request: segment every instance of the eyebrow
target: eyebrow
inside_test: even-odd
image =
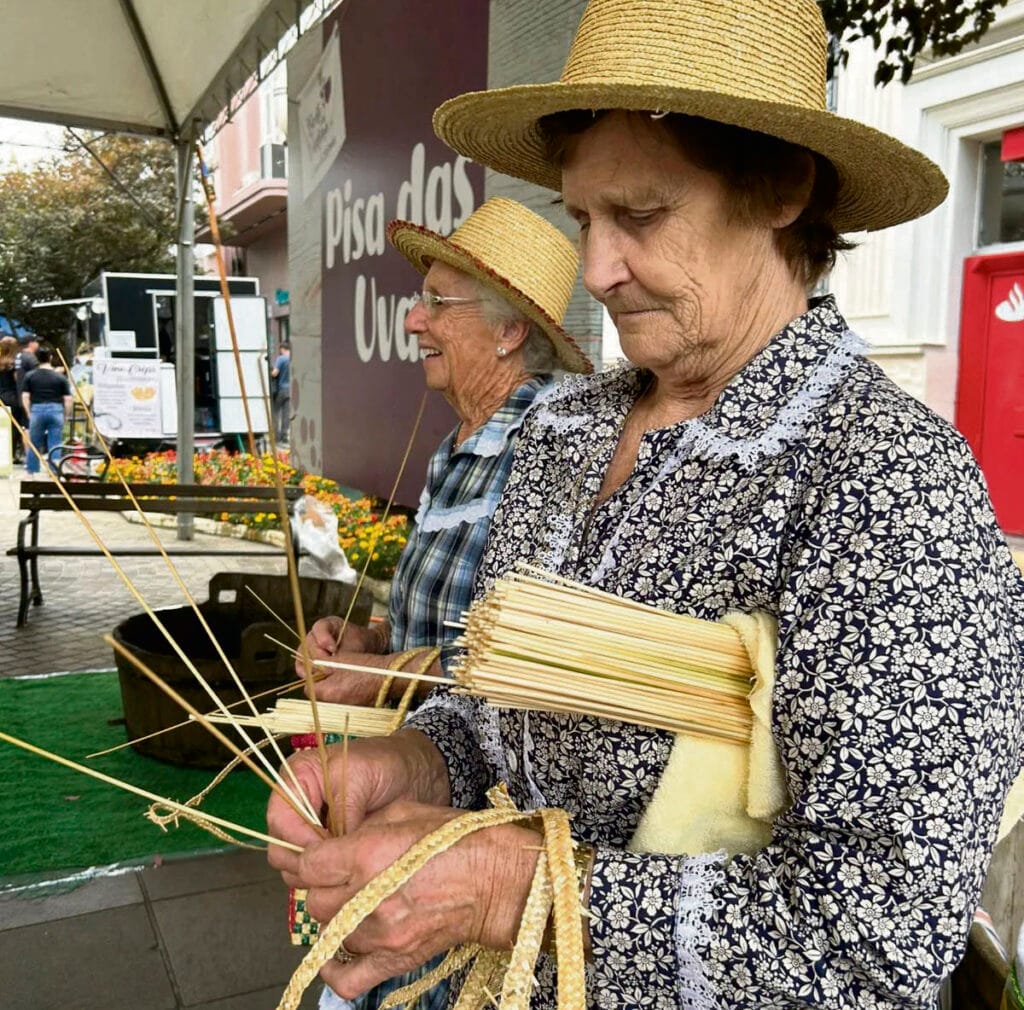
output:
[[[640,189],[631,189],[621,188],[598,194],[599,202],[602,206],[607,206],[617,209],[651,208],[666,205],[671,198],[664,191],[653,186],[648,186]],[[586,212],[572,204],[563,200],[566,212],[572,217],[576,217]]]

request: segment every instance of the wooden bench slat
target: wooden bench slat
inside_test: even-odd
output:
[[[19,627],[25,623],[30,599],[37,604],[42,602],[36,562],[38,558],[68,556],[103,557],[104,551],[93,545],[42,546],[37,543],[39,532],[39,517],[44,512],[71,512],[75,507],[84,512],[135,512],[136,506],[122,484],[96,481],[66,482],[59,485],[48,480],[21,482],[19,504],[27,513],[19,523],[17,546],[6,552],[18,558],[21,587],[17,622]],[[275,487],[257,486],[134,483],[128,485],[143,512],[171,514],[186,513],[198,515],[232,513],[279,515],[278,493]],[[173,556],[288,556],[281,548],[260,549],[245,542],[246,546],[211,548],[192,544],[168,546],[163,553]],[[156,557],[162,553],[157,547],[112,547],[108,554],[123,557]],[[299,486],[284,487],[288,516],[304,491]]]
[[[139,499],[139,504],[144,512],[163,513],[259,513],[278,515],[278,506],[276,502],[264,502],[191,499],[187,500]],[[75,501],[75,505],[83,512],[136,512],[135,505],[125,497],[119,500],[105,499]],[[73,507],[66,499],[47,500],[43,505],[31,504],[22,506],[30,511],[38,509],[51,512],[73,512]]]
[[[170,556],[181,556],[214,557],[221,554],[228,556],[249,556],[276,557],[281,555],[281,549],[261,550],[249,547],[245,548],[207,549],[203,548],[193,549],[169,546],[163,552]],[[106,556],[105,552],[96,547],[67,547],[27,546],[21,551],[26,557],[59,556],[78,556],[99,557]],[[162,552],[155,547],[108,548],[110,555],[123,557],[138,556],[162,556]],[[6,552],[8,556],[17,556],[20,552],[16,546]]]

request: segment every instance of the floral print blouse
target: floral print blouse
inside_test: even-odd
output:
[[[982,478],[962,437],[868,361],[830,297],[788,325],[738,374],[705,415],[643,436],[634,473],[608,500],[592,507],[626,415],[647,379],[633,367],[566,381],[527,416],[478,575],[480,592],[522,558],[623,596],[711,620],[730,610],[770,612],[780,628],[772,723],[793,803],[774,823],[771,843],[753,855],[634,853],[627,846],[667,764],[673,739],[664,732],[585,717],[496,710],[474,699],[437,692],[408,722],[431,737],[448,761],[454,804],[479,809],[487,787],[502,779],[519,805],[553,804],[571,813],[575,835],[597,847],[591,893],[589,1003],[592,1008],[819,1007],[926,1008],[962,955],[1008,787],[1021,767],[1024,703],[1024,586],[995,521]],[[555,1007],[551,964],[542,965],[533,1006]]]

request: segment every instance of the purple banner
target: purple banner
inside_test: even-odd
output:
[[[394,217],[406,218],[448,235],[483,201],[483,170],[448,149],[433,133],[430,120],[435,107],[453,95],[486,87],[489,3],[445,0],[411,4],[402,0],[346,0],[325,25],[325,41],[339,25],[346,134],[340,153],[320,185],[323,214],[323,473],[344,483],[385,498],[390,493],[425,388],[416,339],[406,337],[402,326],[412,292],[420,289],[422,278],[386,241],[385,226]],[[425,414],[396,500],[414,506],[423,485],[427,459],[454,424],[456,416],[439,393],[430,392]]]

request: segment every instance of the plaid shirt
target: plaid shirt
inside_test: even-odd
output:
[[[550,385],[550,376],[535,376],[519,386],[485,424],[470,435],[462,445],[455,449],[455,431],[450,433],[431,457],[413,532],[397,566],[390,597],[391,651],[450,643],[459,632],[445,625],[444,621],[459,621],[472,600],[475,575],[489,530],[491,519],[511,468],[515,436],[527,411],[539,393]]]

